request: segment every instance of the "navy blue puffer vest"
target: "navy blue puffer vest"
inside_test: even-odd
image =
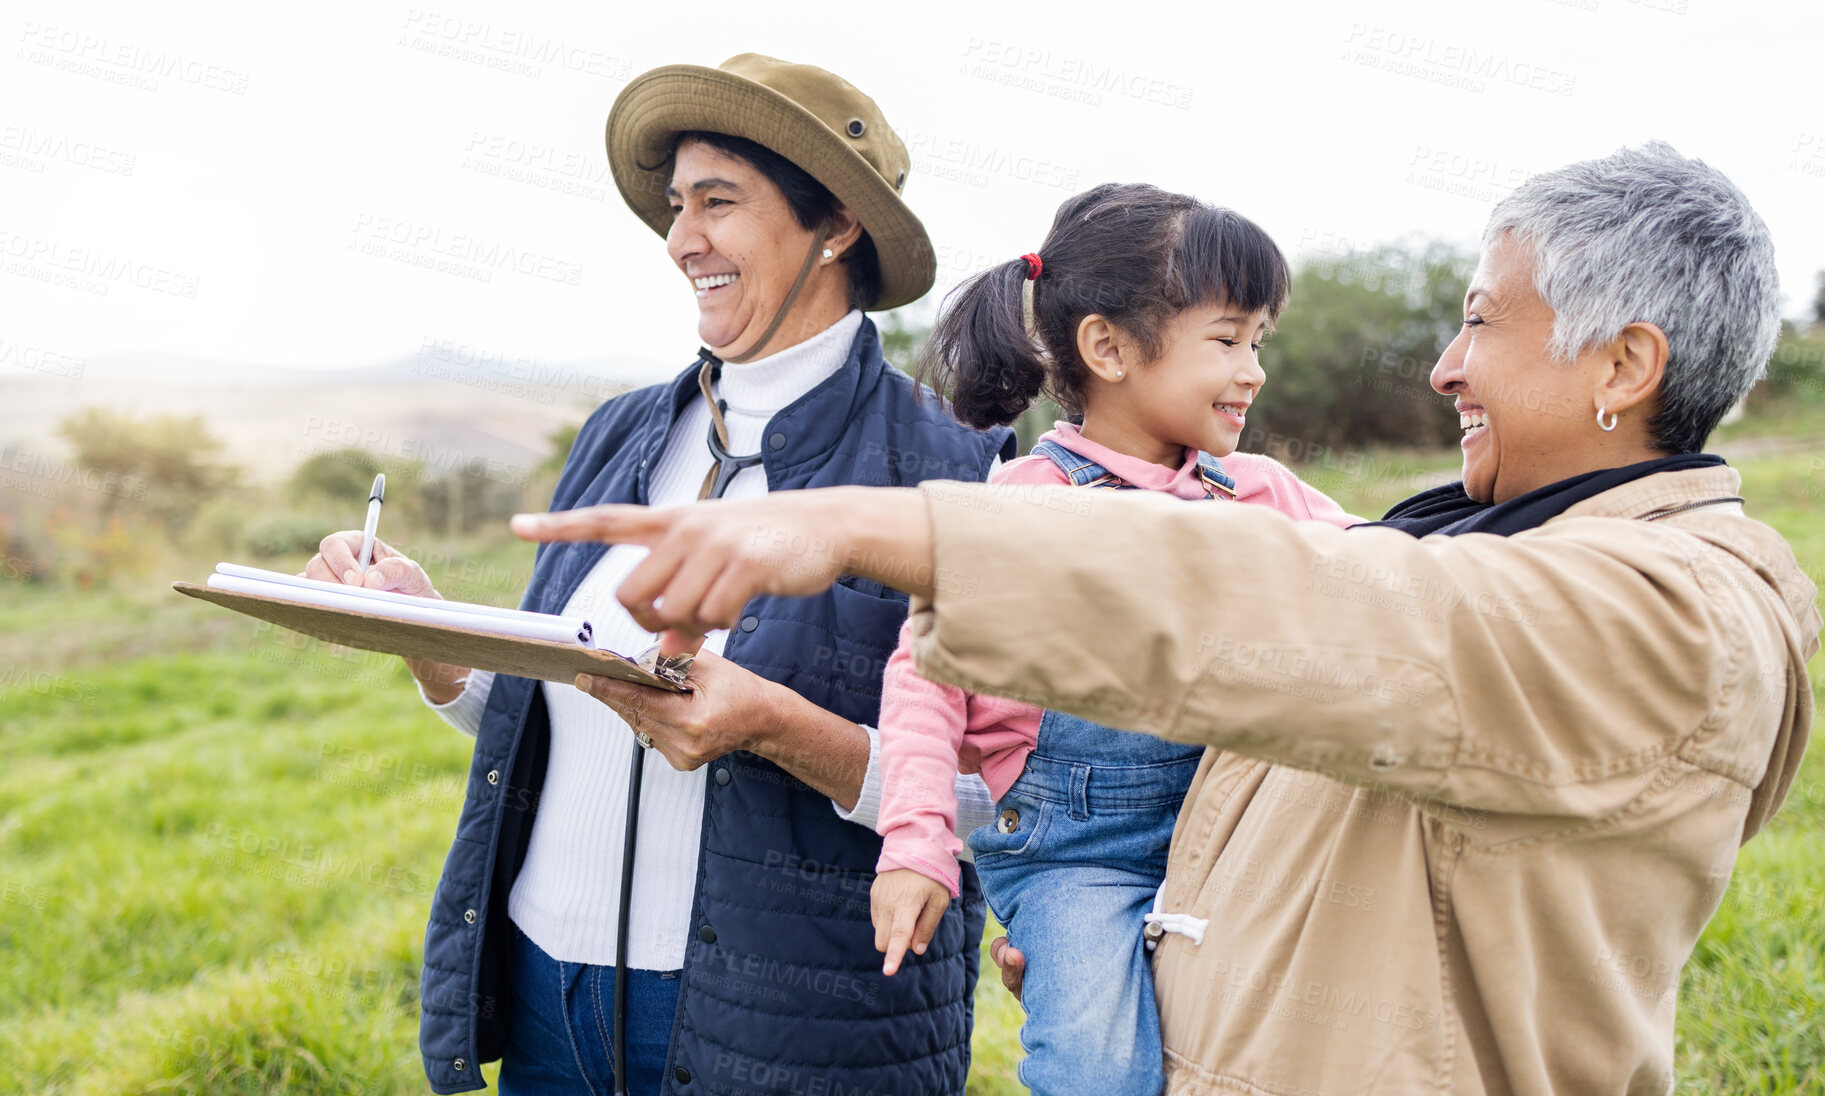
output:
[[[881,977],[869,915],[869,894],[881,842],[875,833],[837,818],[829,799],[766,760],[740,751],[710,763],[691,936],[665,1077],[668,1094],[795,1093],[963,1093],[968,1066],[972,999],[984,910],[973,873],[966,871],[963,897],[952,903],[930,947],[892,978]],[[550,724],[538,681],[497,676],[477,740],[459,824],[430,911],[421,988],[421,1050],[432,1089],[444,1094],[483,1088],[479,1064],[500,1057],[508,1013],[509,893],[526,852],[545,774]],[[884,362],[875,326],[864,320],[845,367],[769,421],[763,460],[770,491],[851,484],[907,487],[926,479],[983,480],[995,456],[1013,456],[1011,432],[968,430]],[[812,599],[756,598],[728,638],[723,656],[851,721],[877,721],[882,675],[908,607],[904,595],[852,577]],[[552,509],[648,500],[648,472],[659,460],[672,424],[697,391],[695,365],[670,383],[619,396],[598,408],[578,434],[553,498]],[[522,607],[557,613],[606,549],[600,544],[552,544],[541,547]]]

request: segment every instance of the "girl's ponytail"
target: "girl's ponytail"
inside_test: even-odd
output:
[[[949,398],[953,415],[964,423],[978,429],[1011,423],[1032,405],[1047,380],[1046,364],[1026,324],[1022,290],[1030,269],[1026,259],[1017,259],[975,274],[948,295],[934,328],[919,357],[918,370],[921,380]]]

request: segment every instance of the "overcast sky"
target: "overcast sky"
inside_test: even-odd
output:
[[[1819,110],[1825,5],[1705,0],[1506,0],[1496,3],[1016,4],[793,4],[770,17],[766,5],[322,2],[309,5],[22,2],[0,21],[0,378],[49,360],[139,351],[261,366],[348,367],[410,357],[430,340],[555,362],[610,358],[656,378],[688,363],[697,344],[692,296],[656,238],[624,207],[607,173],[601,138],[607,108],[632,75],[666,63],[714,64],[749,49],[827,67],[872,94],[913,151],[907,195],[940,250],[940,284],[1036,247],[1061,199],[1100,181],[1148,181],[1233,207],[1263,224],[1290,254],[1310,256],[1417,234],[1474,242],[1492,202],[1529,173],[1659,136],[1723,169],[1744,189],[1773,230],[1790,314],[1799,314],[1825,257],[1825,115]],[[509,247],[530,274],[442,254]]]

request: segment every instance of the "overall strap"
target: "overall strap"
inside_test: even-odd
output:
[[[1199,473],[1212,499],[1234,500],[1238,494],[1235,481],[1224,469],[1217,458],[1207,453],[1199,452],[1198,457]]]
[[[1042,440],[1033,447],[1032,454],[1048,458],[1058,466],[1072,485],[1114,489],[1138,489],[1098,463],[1050,440]],[[1217,459],[1201,451],[1198,455],[1198,473],[1204,485],[1209,499],[1234,500],[1237,495],[1236,483]]]
[[[1033,447],[1032,454],[1046,457],[1059,467],[1073,486],[1092,486],[1114,488],[1126,486],[1123,481],[1098,463],[1049,440],[1042,440]]]

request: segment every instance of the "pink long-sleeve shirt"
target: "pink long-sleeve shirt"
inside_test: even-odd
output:
[[[960,891],[957,858],[963,844],[955,834],[955,772],[980,773],[994,798],[1001,798],[1017,779],[1037,741],[1042,708],[931,682],[918,675],[910,651],[910,625],[905,625],[886,667],[880,720],[882,789],[878,829],[884,840],[876,870],[911,869],[948,886],[954,897]],[[1236,483],[1236,501],[1270,506],[1297,520],[1319,520],[1345,527],[1360,521],[1270,457],[1235,452],[1221,461]],[[1117,452],[1082,437],[1076,425],[1060,422],[1043,437],[1091,460],[1138,488],[1161,491],[1189,501],[1207,498],[1193,450],[1177,470]],[[995,484],[1062,485],[1070,481],[1050,458],[1029,455],[1004,465],[990,480]]]

